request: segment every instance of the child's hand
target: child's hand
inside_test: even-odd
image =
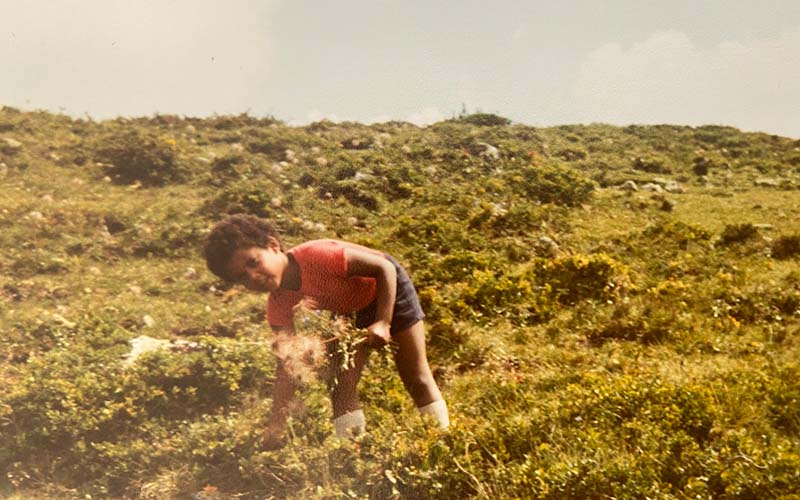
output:
[[[385,321],[377,321],[369,326],[367,329],[367,338],[368,342],[371,346],[378,347],[388,344],[391,340],[389,323]]]

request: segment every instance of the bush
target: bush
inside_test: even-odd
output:
[[[456,121],[473,125],[482,126],[505,126],[511,124],[511,120],[495,114],[487,113],[474,113],[457,118]]]
[[[160,352],[143,355],[132,368],[124,368],[119,361],[120,354],[127,352],[126,332],[104,319],[84,318],[73,333],[69,349],[55,349],[20,368],[19,381],[11,390],[0,394],[0,468],[23,471],[40,481],[60,483],[68,487],[82,487],[102,496],[118,496],[137,481],[138,474],[152,474],[165,459],[179,460],[188,428],[211,415],[228,414],[241,407],[248,392],[260,392],[270,380],[269,347],[241,344],[225,339],[201,338],[194,350],[178,354]]]
[[[671,173],[671,169],[666,165],[664,160],[657,158],[637,157],[632,160],[632,166],[634,169],[650,173],[665,174]]]
[[[800,255],[800,234],[793,234],[791,235],[781,236],[774,241],[772,245],[772,256],[777,259],[788,259]]]
[[[543,203],[551,203],[573,207],[589,201],[595,188],[594,182],[573,169],[555,164],[550,165],[530,166],[523,169],[517,176],[516,182],[512,184],[525,196]]]
[[[724,247],[735,243],[741,243],[754,238],[758,232],[757,228],[750,223],[744,223],[742,224],[738,224],[726,225],[721,235],[720,242]]]
[[[187,178],[188,171],[180,160],[175,140],[168,137],[164,137],[152,132],[135,128],[106,138],[96,150],[95,155],[99,161],[109,164],[106,168],[107,173],[116,182],[127,184],[138,182],[146,186],[162,186],[171,182],[182,181]]]
[[[548,286],[554,298],[563,304],[574,304],[580,300],[589,299],[606,301],[614,299],[629,285],[628,271],[624,266],[605,254],[594,255],[572,255],[558,258],[554,260],[539,260],[533,271],[538,283]]]

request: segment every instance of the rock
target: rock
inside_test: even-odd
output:
[[[666,199],[663,199],[660,206],[660,210],[669,212],[673,211],[673,210],[676,205],[674,201]]]
[[[3,140],[4,146],[2,150],[10,154],[19,151],[24,146],[21,142],[12,138],[4,138]]]
[[[142,292],[142,291],[141,287],[135,285],[131,285],[128,289],[130,292],[136,295],[140,295]]]
[[[210,159],[202,156],[198,156],[194,158],[199,162],[205,164],[211,164],[212,162]]]
[[[499,203],[493,203],[492,206],[491,210],[492,212],[492,216],[496,217],[506,215],[508,212],[508,210],[503,204]]]
[[[487,143],[477,143],[485,148],[480,154],[480,156],[488,159],[492,161],[500,160],[500,154],[498,148],[495,147]]]
[[[323,167],[329,164],[327,158],[323,157],[320,156],[320,157],[315,158],[315,162],[317,166],[319,166]]]
[[[651,191],[657,193],[662,193],[666,190],[660,185],[655,183],[647,183],[641,186],[641,190],[646,191]]]
[[[183,276],[184,279],[189,280],[194,280],[198,278],[199,274],[196,270],[196,269],[192,267],[188,267],[185,272]]]
[[[145,327],[152,328],[156,324],[154,319],[149,315],[145,314],[142,318],[143,324],[144,322]]]
[[[232,144],[231,145],[231,150],[235,152],[236,153],[243,153],[245,150],[244,146],[240,143],[234,143]]]
[[[541,236],[538,241],[540,247],[547,255],[551,257],[555,257],[558,255],[560,248],[558,244],[551,238],[547,236]]]
[[[47,203],[52,203],[54,200],[52,196],[50,194],[42,196],[41,200]]]
[[[634,181],[632,180],[628,180],[618,187],[620,190],[627,191],[638,191],[638,187]]]
[[[351,216],[352,217],[348,217],[347,220],[348,225],[353,226],[357,226],[359,222],[357,217]]]
[[[123,356],[123,364],[129,366],[135,363],[138,358],[143,354],[147,352],[151,352],[170,348],[171,343],[169,340],[157,339],[144,335],[143,335],[130,340],[132,348],[130,352]]]
[[[779,187],[781,184],[779,180],[771,178],[758,178],[754,181],[754,185],[758,187]]]
[[[74,322],[68,320],[59,314],[53,313],[55,314],[51,314],[51,317],[56,321],[62,325],[68,328],[74,328],[77,324]]]
[[[410,146],[406,145],[402,145],[404,146],[401,146],[401,151],[406,154],[411,153],[412,150],[411,150]]]
[[[282,200],[279,198],[275,197],[270,200],[270,206],[273,208],[280,208],[282,205]]]
[[[196,128],[192,125],[190,124],[186,126],[185,131],[192,134],[196,133]]]
[[[31,220],[33,220],[40,221],[45,219],[44,215],[40,212],[36,211],[32,211],[27,214],[27,218]]]
[[[675,181],[663,178],[658,177],[654,178],[652,182],[661,186],[666,192],[673,193],[683,193],[686,191]]]
[[[314,146],[311,148],[311,152],[314,154],[319,154],[321,150],[318,146]]]
[[[316,231],[323,232],[327,229],[325,225],[321,223],[317,222],[318,223],[314,223],[314,228]]]
[[[296,155],[294,151],[290,149],[286,149],[284,152],[285,160],[289,162],[296,162],[297,160]]]

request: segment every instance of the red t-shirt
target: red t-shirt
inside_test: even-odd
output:
[[[342,313],[357,311],[367,306],[376,298],[376,282],[373,277],[347,276],[347,266],[344,250],[348,248],[360,250],[383,256],[379,251],[352,243],[329,239],[308,241],[291,249],[287,253],[293,256],[300,269],[300,289],[296,291],[287,290],[280,288],[270,293],[267,302],[267,321],[271,326],[280,327],[292,326],[293,309],[303,298],[308,299],[317,308]]]

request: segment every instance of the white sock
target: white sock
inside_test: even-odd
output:
[[[352,411],[338,417],[333,420],[335,435],[340,438],[345,438],[360,434],[364,432],[366,423],[365,416],[362,410],[358,409],[359,410]]]
[[[437,422],[442,429],[447,429],[449,426],[449,418],[447,406],[444,400],[438,400],[417,409],[421,413],[419,414],[432,416]]]

